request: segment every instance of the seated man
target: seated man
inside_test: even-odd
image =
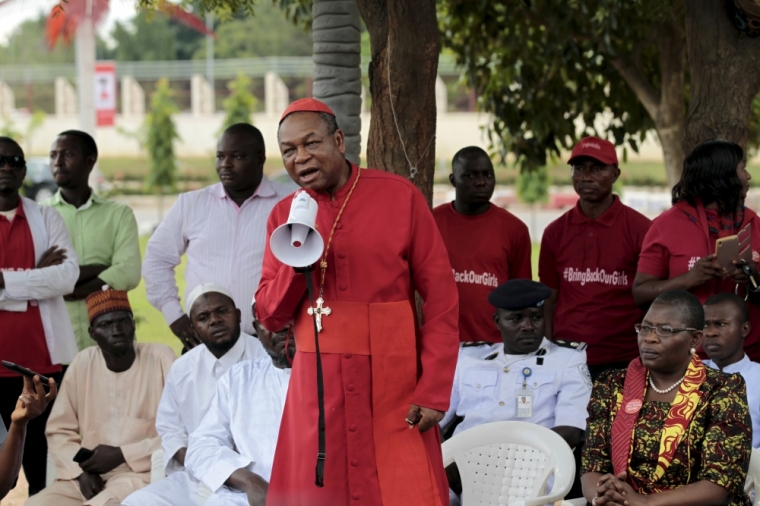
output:
[[[748,307],[742,298],[732,293],[719,293],[709,298],[704,304],[705,320],[703,347],[710,360],[704,360],[705,365],[729,374],[740,374],[746,382],[747,398],[753,429],[752,447],[760,449],[760,364],[750,361],[743,348],[745,339],[751,330]]]
[[[58,398],[51,412],[46,431],[50,454],[55,461],[56,481],[26,502],[26,506],[117,506],[132,492],[148,484],[150,477],[151,454],[160,447],[160,439],[155,428],[155,419],[165,380],[176,355],[168,346],[150,343],[135,343],[135,324],[126,292],[107,289],[87,296],[86,301],[90,323],[89,334],[98,345],[79,352],[66,372]]]
[[[586,363],[585,345],[576,342],[557,344],[545,338],[544,302],[551,294],[551,290],[543,284],[525,279],[514,279],[506,282],[490,293],[488,302],[495,307],[494,321],[500,332],[503,344],[494,346],[493,351],[485,357],[460,353],[453,386],[450,408],[439,425],[445,427],[457,417],[464,418],[454,431],[454,435],[467,429],[485,423],[510,420],[530,422],[552,429],[565,439],[570,447],[576,447],[582,440],[586,424],[587,412],[586,407],[590,397],[592,384]],[[453,492],[458,493],[458,472],[447,468]]]
[[[164,506],[197,504],[199,495],[199,482],[188,472],[184,465],[187,450],[189,434],[197,428],[208,410],[215,392],[218,380],[235,364],[265,356],[265,351],[257,339],[241,331],[241,311],[236,308],[231,294],[226,288],[214,283],[205,283],[197,286],[190,294],[187,301],[188,313],[193,329],[203,344],[192,349],[177,360],[171,367],[159,406],[156,421],[156,428],[161,437],[164,454],[164,467],[168,477],[131,494],[122,504],[128,506]]]
[[[290,326],[275,333],[268,332],[255,318],[253,324],[263,346],[269,356],[236,364],[219,380],[216,394],[207,413],[198,427],[190,436],[185,463],[190,472],[214,492],[204,506],[264,506],[289,382],[292,363],[295,355],[295,340]]]

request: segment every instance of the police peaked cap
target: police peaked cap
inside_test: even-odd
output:
[[[489,303],[499,309],[510,310],[518,310],[535,307],[541,307],[544,303],[551,295],[551,289],[542,283],[527,279],[512,279],[499,286],[489,294],[488,299]]]

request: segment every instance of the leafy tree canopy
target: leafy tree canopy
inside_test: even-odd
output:
[[[261,2],[256,7],[254,16],[236,16],[221,22],[216,29],[217,37],[214,48],[215,58],[232,58],[278,56],[312,56],[312,41],[311,36],[289,22],[278,7],[266,2]],[[205,45],[195,53],[195,58],[205,58]]]
[[[651,44],[651,26],[672,13],[665,0],[508,0],[504,2],[457,0],[439,0],[439,17],[444,44],[453,50],[464,69],[467,81],[479,91],[481,108],[495,115],[491,130],[491,142],[504,155],[511,152],[525,169],[547,164],[547,157],[571,147],[577,139],[578,119],[586,126],[583,134],[609,135],[618,144],[628,143],[634,150],[654,124],[643,105],[615,67],[615,61],[633,55],[642,78],[655,88],[659,86],[657,51]]]
[[[111,32],[111,36],[115,42],[115,46],[112,52],[112,58],[119,61],[160,60],[183,60],[192,59],[194,55],[204,43],[204,35],[162,14],[147,13],[143,11],[139,13],[131,20],[125,23],[117,22]]]
[[[59,42],[52,50],[49,49],[45,38],[46,14],[40,14],[38,17],[25,21],[10,34],[6,43],[0,46],[0,65],[15,64],[28,64],[32,62],[40,64],[73,63],[75,60],[73,44],[67,45]],[[107,57],[107,49],[104,41],[98,38],[96,45],[98,59]]]

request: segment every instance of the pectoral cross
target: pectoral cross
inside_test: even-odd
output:
[[[328,306],[323,308],[324,300],[320,296],[316,301],[316,308],[309,307],[307,311],[309,315],[316,315],[316,321],[317,331],[320,332],[322,331],[322,325],[321,321],[323,315],[327,316],[331,314],[331,310]]]

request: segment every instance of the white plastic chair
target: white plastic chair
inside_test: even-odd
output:
[[[564,497],[572,487],[575,475],[575,464],[572,451],[565,441],[555,432],[532,423],[513,421],[487,423],[464,431],[442,444],[444,467],[456,462],[462,481],[462,506],[539,506],[551,503],[561,504]],[[550,475],[554,478],[550,493],[546,495],[546,486]]]
[[[752,450],[750,463],[747,476],[745,483],[745,492],[749,495],[753,502],[752,501],[753,506],[760,506],[760,450],[753,448]]]
[[[151,467],[150,484],[154,483],[166,477],[163,459],[164,453],[162,448],[154,452],[151,456]],[[199,489],[198,506],[203,506],[207,499],[212,495],[212,491],[201,481],[199,484]]]

